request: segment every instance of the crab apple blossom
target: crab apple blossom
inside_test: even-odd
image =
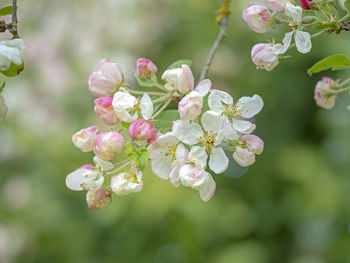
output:
[[[247,5],[243,12],[243,18],[247,23],[250,28],[254,31],[258,33],[265,33],[269,28],[272,22],[272,17],[270,11],[266,7],[256,3],[252,3],[252,4]]]
[[[312,0],[300,0],[300,4],[302,8],[306,10],[310,10],[311,9],[308,3],[308,2],[312,2]]]
[[[165,88],[171,91],[175,91],[181,93],[181,94],[185,94],[194,89],[194,78],[191,70],[189,66],[185,64],[183,64],[180,68],[176,68],[168,70],[165,71],[162,76],[162,79],[166,81]]]
[[[206,96],[209,91],[211,87],[211,81],[207,79],[206,79],[202,81],[201,81],[196,88],[184,97],[183,97],[179,103],[178,108],[179,113],[182,120],[195,120],[201,112],[202,111],[203,103],[203,97]]]
[[[89,164],[86,164],[77,169],[86,169],[91,170],[95,167],[94,166]]]
[[[179,171],[179,177],[182,185],[186,187],[191,187],[191,188],[199,191],[200,196],[203,201],[208,201],[211,199],[215,192],[216,188],[216,184],[214,180],[210,174],[203,169],[203,168],[187,164],[183,166],[182,166],[180,170]]]
[[[139,115],[142,115],[143,118],[147,120],[151,119],[153,112],[153,104],[151,99],[146,92],[142,97],[140,101],[132,95],[124,91],[119,91],[114,94],[112,105],[117,116],[121,121],[125,122],[130,123],[138,119]]]
[[[257,69],[264,69],[268,71],[270,71],[274,69],[279,63],[279,57],[277,53],[276,55],[276,51],[272,44],[264,43],[260,43],[255,45],[252,49],[251,54],[251,58],[254,64],[256,65]]]
[[[132,193],[136,192],[140,192],[143,188],[143,181],[142,176],[143,178],[142,172],[138,170],[134,167],[132,167],[131,171],[128,173],[123,173],[113,176],[111,180],[111,188],[113,192],[119,196],[123,196]]]
[[[7,114],[8,110],[7,105],[6,105],[4,97],[0,94],[0,121],[3,121],[5,118]]]
[[[123,73],[120,67],[115,63],[107,59],[104,59],[99,62],[99,70],[91,74],[88,81],[89,87],[90,92],[95,95],[99,97],[104,97],[109,96],[115,92],[124,82],[124,78]]]
[[[102,187],[102,186],[104,182],[104,177],[98,171],[91,169],[82,168],[78,168],[78,169],[71,173],[67,175],[65,183],[68,188],[75,191],[88,190],[96,190]]]
[[[147,144],[150,145],[151,144],[159,138],[162,134],[158,132],[156,133],[154,133],[152,137],[151,137],[147,140]]]
[[[264,5],[271,10],[279,12],[284,10],[286,5],[289,0],[262,0],[263,5]]]
[[[334,107],[337,96],[329,94],[329,90],[330,91],[335,88],[335,83],[333,79],[327,77],[323,77],[316,85],[314,92],[314,98],[318,106],[328,110],[333,108]]]
[[[219,145],[220,145],[224,137],[222,128],[223,124],[223,118],[219,113],[212,111],[207,111],[203,113],[201,120],[201,125],[195,122],[191,123],[187,121],[179,120],[174,122],[172,130],[178,139],[184,143],[190,145],[194,145],[198,144],[202,147],[202,151],[206,150],[206,154],[198,156],[200,162],[205,162],[209,154],[209,168],[214,172],[218,174],[223,173],[227,169],[229,161],[223,150]]]
[[[91,152],[93,149],[96,141],[96,137],[99,130],[98,126],[92,126],[87,128],[86,128],[79,131],[72,136],[72,138],[73,144],[84,152]]]
[[[120,153],[123,151],[125,141],[123,136],[118,132],[116,131],[112,131],[114,132],[105,132],[100,134],[96,136],[96,143],[94,147],[94,152],[96,156],[105,161],[108,161],[113,159],[114,155],[115,152]]]
[[[16,39],[0,41],[0,71],[5,71],[9,69],[12,62],[13,63],[17,65],[21,65],[23,62],[22,58],[25,48],[23,40],[22,40],[18,38],[14,38]]]
[[[147,140],[149,139],[155,134],[156,130],[156,129],[150,122],[143,119],[139,119],[135,121],[130,124],[128,132],[130,137],[131,138],[135,140]]]
[[[259,95],[255,95],[251,97],[243,97],[239,99],[235,104],[231,95],[223,91],[217,90],[212,90],[208,98],[208,103],[210,110],[214,111],[223,115],[226,120],[230,122],[234,130],[240,133],[247,134],[251,133],[255,129],[255,125],[248,120],[258,114],[262,109],[264,104],[262,99]]]
[[[149,78],[155,74],[156,74],[157,70],[157,68],[155,64],[151,61],[145,58],[139,58],[136,63],[137,69],[137,74],[140,78],[144,78],[145,79]]]
[[[251,165],[255,162],[255,157],[256,155],[260,155],[263,151],[264,146],[264,142],[257,136],[253,135],[244,135],[239,139],[238,144],[234,153],[233,154],[233,158],[239,165],[243,167],[247,167]]]
[[[94,111],[96,112],[98,118],[103,121],[106,125],[115,125],[119,120],[113,108],[112,104],[113,98],[111,97],[101,97],[96,99],[95,99],[94,103],[95,103]]]
[[[100,188],[100,189],[88,191],[86,195],[86,199],[89,209],[94,210],[98,210],[103,208],[111,202],[111,192],[105,188]]]

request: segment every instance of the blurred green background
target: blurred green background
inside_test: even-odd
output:
[[[256,134],[265,140],[265,151],[245,175],[231,174],[232,178],[221,175],[216,176],[217,190],[212,200],[207,203],[202,202],[197,192],[188,188],[173,188],[169,182],[160,180],[149,172],[144,177],[144,191],[121,198],[114,197],[112,204],[101,211],[90,211],[86,206],[84,193],[69,191],[64,184],[66,174],[86,163],[91,163],[92,154],[83,153],[73,146],[70,136],[80,129],[95,124],[100,124],[93,110],[93,97],[87,90],[87,80],[101,58],[110,58],[122,66],[128,82],[135,83],[133,76],[136,58],[143,57],[151,59],[158,65],[160,75],[172,61],[184,58],[193,59],[193,72],[197,78],[218,30],[215,20],[215,11],[222,1],[186,0],[76,0],[27,0],[18,2],[20,33],[26,44],[25,69],[21,77],[8,79],[4,93],[9,109],[8,119],[0,124],[0,262],[38,263],[57,262],[77,263],[110,262],[141,262],[290,263],[350,263],[350,112],[345,109],[350,102],[349,95],[340,96],[334,110],[326,111],[316,107],[313,98],[314,85],[323,75],[318,74],[310,78],[306,73],[307,68],[320,59],[334,53],[350,54],[350,33],[326,36],[313,40],[313,52],[303,56],[294,50],[289,53],[293,58],[282,61],[273,72],[257,71],[249,58],[253,44],[274,38],[281,42],[286,28],[272,30],[267,34],[257,34],[251,31],[241,18],[241,12],[248,1],[234,0],[228,33],[214,60],[209,76],[216,88],[229,91],[235,98],[246,95],[260,94],[265,102],[265,107],[258,117]],[[350,71],[326,72],[327,76],[338,78],[350,77]],[[1,6],[9,4],[10,0],[1,0]],[[2,33],[1,38],[6,40],[10,36]]]

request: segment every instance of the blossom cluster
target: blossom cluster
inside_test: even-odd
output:
[[[103,127],[93,126],[81,130],[74,134],[72,139],[75,146],[85,152],[93,152],[94,165],[86,164],[66,176],[66,186],[72,190],[87,190],[86,199],[90,209],[99,209],[110,203],[113,193],[119,196],[141,191],[143,187],[143,177],[145,168],[150,164],[151,169],[156,176],[164,180],[169,180],[174,187],[184,186],[198,190],[202,200],[207,201],[215,194],[216,186],[213,175],[223,173],[228,169],[229,161],[228,153],[241,166],[246,167],[253,164],[257,155],[262,154],[264,143],[258,136],[252,134],[256,127],[252,119],[264,108],[261,96],[243,97],[236,101],[226,92],[214,89],[210,80],[206,79],[195,85],[193,74],[189,65],[179,62],[174,63],[162,75],[162,81],[158,81],[156,76],[157,66],[148,59],[141,58],[136,61],[136,77],[140,86],[146,88],[135,90],[125,82],[122,69],[115,63],[106,59],[100,61],[98,71],[92,73],[89,78],[89,91],[97,97],[94,109],[98,118],[108,127],[108,131],[102,131]],[[176,110],[165,110],[170,103],[175,104]]]

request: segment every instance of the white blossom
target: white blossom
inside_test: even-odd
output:
[[[0,41],[0,71],[4,71],[8,70],[12,62],[13,63],[17,65],[21,65],[23,63],[22,59],[25,48],[24,43],[21,39],[18,38],[10,40]]]

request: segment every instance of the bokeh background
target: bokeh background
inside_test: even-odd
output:
[[[286,263],[350,263],[350,112],[345,108],[350,102],[349,95],[340,96],[334,110],[326,111],[316,107],[313,98],[313,90],[322,73],[309,77],[305,72],[313,63],[330,54],[339,53],[350,55],[350,33],[326,36],[313,40],[313,52],[303,56],[294,50],[290,52],[292,58],[285,60],[272,72],[257,71],[250,59],[250,49],[256,42],[265,42],[273,37],[278,41],[282,40],[286,28],[272,30],[267,34],[257,34],[251,31],[241,18],[241,12],[248,1],[234,0],[228,33],[214,60],[209,76],[216,88],[228,91],[236,98],[245,95],[261,94],[266,105],[258,117],[256,133],[265,140],[265,152],[244,176],[232,169],[228,176],[216,175],[217,190],[213,199],[207,203],[201,201],[197,192],[188,188],[173,188],[169,182],[158,179],[148,171],[144,177],[144,191],[121,198],[115,197],[111,205],[100,211],[90,211],[85,204],[85,193],[69,191],[64,185],[65,175],[86,163],[91,163],[92,155],[80,152],[71,142],[71,135],[80,129],[95,124],[100,124],[93,111],[93,96],[88,92],[87,80],[101,58],[109,58],[121,64],[128,82],[134,83],[135,60],[140,57],[149,58],[157,64],[160,73],[175,60],[186,58],[193,60],[193,72],[197,78],[218,30],[215,20],[215,11],[222,1],[184,0],[76,0],[18,1],[20,33],[26,44],[25,69],[21,77],[10,79],[0,78],[8,82],[4,92],[9,109],[8,119],[0,124],[0,262],[39,263],[147,262]],[[350,77],[350,70],[341,72],[325,72],[327,76],[338,78]],[[0,6],[10,4],[10,0],[2,0]],[[2,34],[0,39],[6,39],[10,35]]]

